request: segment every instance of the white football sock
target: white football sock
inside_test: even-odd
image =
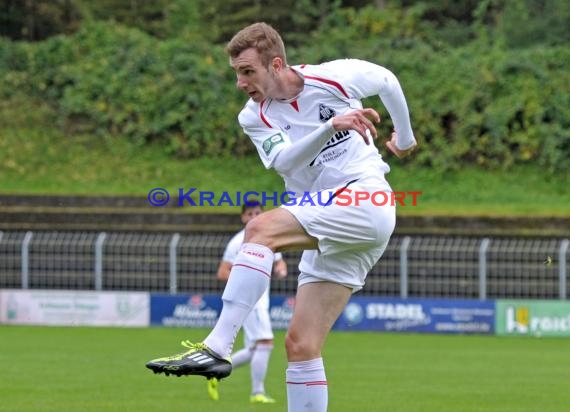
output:
[[[213,329],[204,341],[207,346],[222,357],[228,357],[231,353],[235,339],[246,318],[262,295],[269,286],[274,256],[273,252],[265,246],[251,243],[243,243],[233,264],[231,272],[222,297],[223,307],[217,322]]]
[[[252,394],[265,394],[264,382],[267,372],[270,356],[273,349],[273,344],[256,344],[251,361],[251,372],[252,390]]]
[[[289,412],[297,412],[301,411],[308,412],[326,412],[328,403],[328,393],[326,377],[322,358],[318,358],[307,361],[295,362],[289,362],[286,374],[287,389],[288,409]]]
[[[231,355],[232,363],[232,367],[237,367],[249,362],[252,358],[254,352],[254,348],[244,348],[240,350]]]

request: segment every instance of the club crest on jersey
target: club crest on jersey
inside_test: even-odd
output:
[[[319,120],[324,123],[336,115],[336,113],[333,109],[322,104],[319,104]]]
[[[266,155],[269,155],[272,150],[275,146],[279,144],[284,143],[284,139],[282,135],[278,133],[271,136],[264,141],[262,145],[264,151]]]

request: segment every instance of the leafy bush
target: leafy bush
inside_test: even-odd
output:
[[[2,55],[24,53],[23,62],[16,67],[3,67],[8,75],[4,80],[5,90],[17,91],[24,81],[30,93],[46,99],[57,108],[60,125],[70,132],[91,132],[101,136],[107,133],[128,137],[139,145],[154,140],[162,140],[166,151],[185,157],[239,153],[245,139],[241,134],[235,118],[243,101],[235,89],[233,75],[227,66],[227,60],[221,47],[198,43],[191,44],[182,39],[162,41],[136,30],[109,23],[86,24],[74,37],[55,37],[35,45],[21,44],[14,52],[12,43],[4,42],[0,50]]]
[[[467,163],[489,168],[506,168],[516,163],[538,162],[547,170],[567,170],[570,164],[570,97],[566,91],[570,80],[570,50],[563,46],[509,48],[504,38],[486,30],[478,32],[478,39],[460,47],[453,47],[434,40],[422,18],[424,11],[422,4],[408,9],[340,9],[328,15],[303,47],[288,49],[289,63],[313,63],[343,57],[361,58],[378,63],[394,71],[401,81],[409,103],[415,132],[421,145],[415,160],[441,170],[458,168]],[[213,44],[194,34],[162,40],[135,29],[112,23],[85,23],[74,36],[57,36],[35,44],[0,40],[0,97],[7,100],[23,94],[48,102],[57,114],[57,123],[70,135],[87,132],[97,136],[126,137],[137,146],[158,140],[167,153],[185,158],[222,155],[238,156],[256,151],[240,129],[236,117],[246,98],[235,87],[235,79],[221,45]],[[386,115],[381,127],[381,134],[388,137],[392,126]],[[383,111],[377,98],[366,102]]]
[[[359,11],[345,10],[329,16],[330,21],[314,33],[311,45],[299,51],[294,57],[302,61],[322,61],[347,56],[369,60],[391,69],[399,77],[410,107],[415,132],[423,146],[416,155],[416,161],[444,170],[458,168],[467,163],[490,168],[508,168],[511,164],[538,161],[549,170],[570,168],[570,97],[566,91],[570,80],[570,52],[567,47],[559,46],[512,49],[506,47],[502,38],[490,38],[486,35],[462,47],[452,48],[424,41],[426,28],[418,20],[422,9],[379,11],[371,7]],[[388,136],[392,128],[391,121],[382,126],[384,136]],[[378,105],[372,98],[368,103]]]

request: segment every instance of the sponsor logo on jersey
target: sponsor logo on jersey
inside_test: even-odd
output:
[[[309,165],[314,166],[320,155],[319,164],[334,160],[347,152],[346,149],[333,152],[323,155],[323,153],[333,148],[338,145],[343,143],[352,137],[349,131],[339,131],[334,134],[321,150],[317,156],[312,161]]]
[[[276,134],[271,136],[264,141],[262,145],[264,151],[266,155],[269,155],[273,149],[273,148],[279,144],[284,143],[284,139],[282,135],[279,133]]]

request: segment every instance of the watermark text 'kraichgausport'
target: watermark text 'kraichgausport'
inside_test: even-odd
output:
[[[286,191],[282,192],[274,191],[237,191],[233,192],[225,191],[218,193],[211,191],[200,191],[196,188],[178,188],[176,198],[170,204],[171,196],[165,188],[153,188],[148,195],[148,201],[153,206],[159,207],[168,205],[180,207],[188,206],[192,207],[197,206],[239,206],[246,205],[251,206],[260,205],[264,207],[277,207],[281,205],[290,206],[329,206],[333,205],[342,206],[358,206],[366,202],[370,202],[376,206],[418,206],[418,197],[422,195],[422,191],[363,191],[344,188],[336,190],[327,190],[311,193]]]

